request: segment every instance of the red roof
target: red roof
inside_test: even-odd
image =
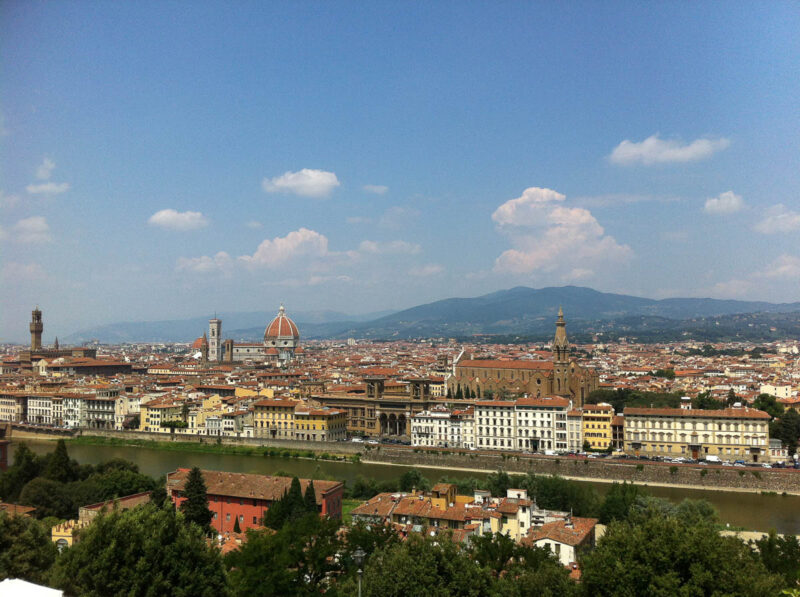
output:
[[[268,340],[290,338],[299,339],[299,330],[293,321],[285,315],[283,306],[280,307],[279,313],[266,328],[264,336],[264,341]]]
[[[771,417],[768,413],[758,410],[746,408],[731,408],[720,410],[715,410],[660,408],[638,408],[628,407],[624,409],[624,416],[668,416],[708,418],[737,418],[770,419]]]
[[[456,364],[460,367],[503,369],[547,370],[553,370],[553,361],[535,361],[513,360],[463,360]]]

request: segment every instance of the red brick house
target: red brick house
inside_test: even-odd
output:
[[[242,532],[249,528],[260,527],[264,514],[273,502],[281,498],[289,489],[292,479],[285,477],[203,470],[202,473],[207,489],[209,508],[213,512],[212,527],[219,533],[232,532],[237,518]],[[344,487],[342,482],[334,481],[314,480],[317,505],[321,514],[334,518],[341,518]],[[167,474],[166,493],[178,508],[184,499],[182,494],[191,469],[182,468]],[[310,480],[300,479],[301,489],[305,493]]]

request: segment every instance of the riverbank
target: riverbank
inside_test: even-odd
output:
[[[150,433],[86,429],[66,440],[75,445],[126,446],[185,452],[290,458],[355,462],[364,459],[376,465],[390,465],[487,474],[501,469],[516,474],[558,475],[567,479],[600,483],[627,482],[643,486],[727,492],[800,495],[800,470],[744,468],[644,462],[529,456],[499,452],[413,448],[393,445],[376,446],[346,442],[315,442],[258,438],[212,438],[174,433]],[[40,436],[28,429],[21,435],[15,427],[13,439],[53,440],[61,437],[45,433]]]
[[[779,492],[748,488],[737,488],[707,487],[684,484],[649,482],[643,482],[635,480],[627,482],[644,487],[655,487],[705,491],[734,492],[777,497],[784,496],[800,496],[800,492]],[[487,471],[482,469],[461,467],[450,467],[444,468],[437,465],[415,464],[415,468],[447,472],[445,471],[486,475]],[[571,481],[587,482],[609,484],[621,482],[615,479],[590,478],[559,474],[558,476]],[[362,459],[363,464],[379,465],[409,468],[407,464]],[[511,475],[527,473],[505,468],[503,470]]]
[[[163,441],[144,439],[108,437],[89,435],[84,435],[64,439],[68,445],[96,446],[123,446],[182,452],[252,456],[266,456],[280,458],[287,458],[314,460],[326,460],[348,462],[360,462],[360,454],[348,454],[338,453],[334,450],[329,451],[303,450],[292,450],[284,448],[256,445],[235,445],[214,441],[202,440],[193,442]]]

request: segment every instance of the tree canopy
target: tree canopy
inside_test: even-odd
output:
[[[190,471],[184,488],[183,495],[186,499],[181,504],[180,508],[184,515],[187,523],[193,523],[199,526],[204,533],[209,533],[211,530],[211,522],[213,515],[208,506],[207,489],[203,478],[202,473],[198,467],[194,467]]]
[[[98,516],[91,525],[80,532],[80,541],[66,550],[57,560],[52,573],[52,583],[69,594],[90,597],[128,597],[168,595],[178,597],[213,597],[230,595],[219,550],[209,545],[200,529],[195,525],[185,525],[184,516],[167,503],[161,507],[148,504],[123,512],[116,511]]]
[[[44,581],[47,573],[55,560],[57,550],[50,537],[50,529],[40,522],[32,518],[21,516],[11,516],[4,512],[0,511],[0,579],[9,578],[20,578],[31,582],[40,583]]]

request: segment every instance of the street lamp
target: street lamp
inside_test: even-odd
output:
[[[364,561],[366,554],[362,548],[358,547],[353,553],[352,556],[354,561],[358,567],[357,574],[358,572],[358,597],[361,597],[362,577],[362,565]]]

